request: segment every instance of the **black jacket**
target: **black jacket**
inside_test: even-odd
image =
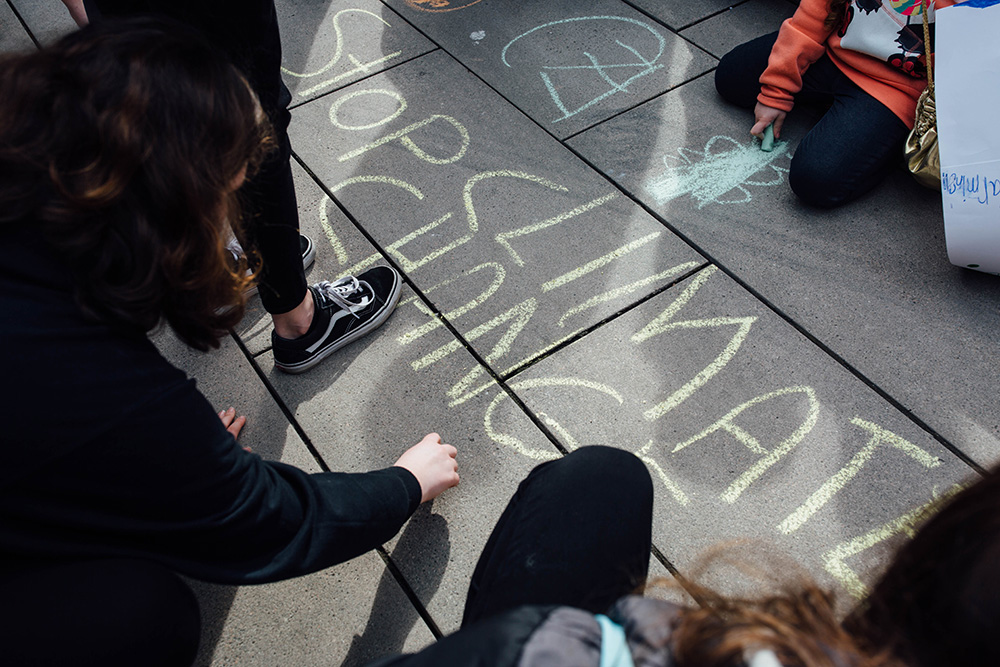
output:
[[[72,299],[73,277],[56,260],[36,232],[13,224],[0,228],[0,456],[0,568],[16,568],[19,562],[44,558],[131,557],[153,559],[184,574],[209,581],[236,584],[269,582],[312,572],[355,557],[390,539],[419,505],[420,485],[411,473],[398,467],[364,474],[310,473],[245,452],[222,426],[217,414],[184,373],[170,365],[141,332],[123,332],[84,318]]]

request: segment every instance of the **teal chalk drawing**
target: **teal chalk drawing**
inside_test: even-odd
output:
[[[715,136],[710,139],[701,152],[682,147],[678,149],[680,157],[664,156],[663,161],[667,171],[647,182],[646,189],[659,205],[688,194],[698,202],[697,208],[701,209],[710,204],[731,204],[749,202],[753,196],[746,186],[771,187],[781,184],[788,169],[773,163],[788,152],[788,142],[776,141],[771,152],[762,152],[753,143],[743,144],[729,137]],[[773,172],[774,176],[771,180],[751,180],[752,176],[766,170]]]
[[[568,119],[615,94],[627,91],[628,86],[637,80],[665,67],[657,63],[664,53],[666,41],[662,34],[645,22],[625,17],[611,16],[589,16],[565,19],[544,24],[536,27],[514,38],[502,49],[501,60],[505,66],[512,67],[507,57],[509,49],[519,40],[531,34],[554,26],[583,21],[620,21],[638,26],[650,32],[656,39],[658,46],[657,54],[651,58],[645,57],[635,48],[616,39],[615,43],[636,59],[617,63],[600,63],[594,55],[584,50],[583,55],[590,64],[563,66],[542,66],[538,73],[555,105],[562,113],[561,117],[554,118],[553,123]],[[608,89],[575,109],[568,109],[549,72],[570,71],[593,72]],[[620,81],[614,79],[611,73],[624,72],[627,77]]]
[[[769,124],[764,131],[760,147],[762,151],[767,152],[773,151],[774,145],[774,135],[773,124]]]

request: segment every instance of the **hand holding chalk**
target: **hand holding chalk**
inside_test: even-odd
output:
[[[394,465],[409,470],[418,481],[422,492],[421,502],[425,502],[433,499],[445,490],[457,485],[459,481],[458,467],[456,462],[457,450],[452,445],[443,443],[438,433],[431,433],[401,455]]]
[[[750,133],[754,136],[761,138],[762,142],[761,147],[763,151],[772,151],[774,139],[780,139],[782,126],[786,115],[785,111],[771,107],[758,102],[754,110],[755,122],[751,129]]]
[[[773,149],[774,139],[773,122],[765,128],[761,142],[761,150],[765,152],[771,152]]]

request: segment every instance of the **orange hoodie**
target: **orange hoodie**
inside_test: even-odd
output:
[[[849,79],[892,111],[909,127],[913,126],[917,98],[927,85],[923,70],[923,37],[921,0],[849,0],[849,21],[837,32],[824,26],[829,10],[829,0],[802,0],[794,15],[783,23],[766,68],[760,79],[761,87],[758,102],[788,112],[794,105],[793,96],[802,89],[802,74],[825,53]],[[939,8],[955,4],[955,0],[938,0],[932,4]],[[928,19],[933,23],[935,10],[931,8]]]

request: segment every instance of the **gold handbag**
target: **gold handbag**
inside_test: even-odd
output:
[[[936,128],[936,116],[931,56],[931,45],[927,18],[928,0],[922,0],[922,14],[924,37],[924,48],[927,73],[927,86],[918,99],[916,109],[914,126],[905,143],[904,153],[908,168],[917,182],[926,187],[937,190],[940,188],[940,163],[938,149],[938,138]]]

